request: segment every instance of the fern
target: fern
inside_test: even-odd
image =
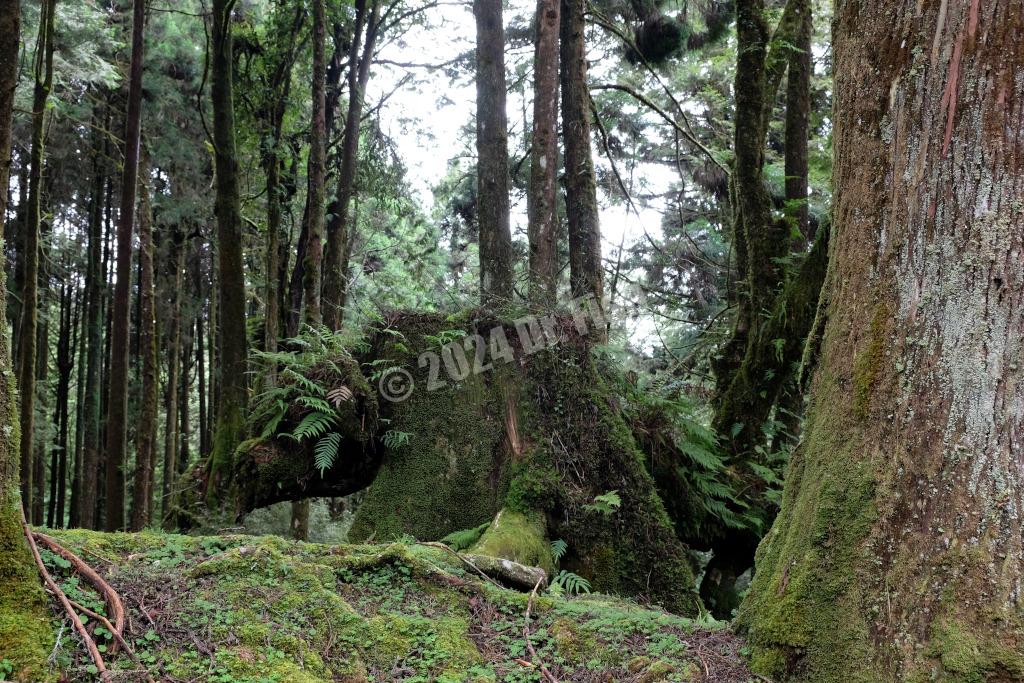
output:
[[[306,415],[296,428],[292,432],[286,435],[298,442],[308,438],[316,438],[322,436],[332,427],[336,426],[337,422],[337,415],[315,411]]]
[[[591,586],[588,580],[574,573],[562,569],[551,582],[549,590],[555,595],[570,594],[568,595],[589,594],[591,591]]]
[[[610,516],[616,512],[621,505],[621,499],[616,489],[594,497],[593,503],[582,506],[586,511],[596,512],[604,516]]]
[[[561,538],[550,543],[551,554],[554,562],[557,564],[565,554],[568,548],[568,544]]]
[[[334,465],[338,454],[338,450],[341,443],[341,435],[335,432],[325,436],[318,441],[314,449],[314,462],[322,477],[325,471]]]
[[[389,430],[382,436],[382,441],[386,448],[393,449],[408,444],[412,434],[407,432],[403,432],[395,430]]]

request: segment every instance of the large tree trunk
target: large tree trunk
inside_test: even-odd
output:
[[[537,31],[535,42],[534,69],[534,107],[531,158],[531,171],[528,196],[529,223],[528,228],[529,250],[530,299],[540,305],[554,305],[557,294],[557,161],[558,155],[557,132],[560,0],[538,0],[536,15]]]
[[[753,644],[755,665],[771,674],[809,681],[1011,681],[1024,677],[1024,608],[1022,604],[1024,463],[1019,436],[1024,427],[1024,383],[1020,382],[1024,303],[1022,189],[1024,44],[1020,40],[1024,4],[1019,0],[928,3],[888,0],[872,4],[839,2],[834,27],[836,89],[834,237],[826,291],[827,319],[804,438],[790,465],[782,511],[758,552],[758,573],[739,617]]]
[[[109,402],[107,407],[106,470],[106,508],[105,527],[107,531],[116,531],[125,529],[125,506],[124,502],[127,435],[130,291],[132,267],[132,244],[135,220],[135,201],[137,196],[141,117],[145,6],[144,0],[135,0],[133,4],[132,42],[126,120],[125,153],[121,187],[121,199],[117,235],[116,279],[112,303],[110,372],[109,377]]]
[[[42,680],[48,677],[46,659],[52,647],[52,633],[49,622],[49,610],[20,526],[19,467],[19,450],[16,426],[15,393],[8,350],[8,334],[0,334],[0,444],[0,587],[0,641],[3,645],[3,657],[9,664],[10,677],[15,680]],[[7,212],[7,193],[10,165],[11,122],[15,89],[17,82],[20,21],[19,0],[0,0],[0,189],[0,234],[2,234]],[[0,279],[0,299],[6,299],[6,283]]]
[[[603,264],[601,258],[601,239],[595,175],[591,145],[591,113],[587,74],[585,27],[586,0],[562,0],[561,33],[561,81],[563,132],[565,152],[565,182],[570,268],[570,284],[573,297],[592,297],[596,305],[603,306]],[[607,337],[604,328],[596,329],[598,341]]]
[[[149,525],[153,502],[152,482],[155,459],[159,397],[158,356],[158,343],[155,306],[152,219],[149,196],[149,170],[145,155],[140,170],[138,219],[140,272],[139,279],[140,302],[139,323],[139,343],[141,359],[141,382],[139,423],[136,432],[136,463],[133,488],[131,529],[138,531]]]
[[[511,243],[506,96],[506,79],[504,59],[505,38],[501,0],[475,0],[473,8],[476,22],[477,164],[477,218],[479,234],[480,297],[483,305],[499,305],[511,303],[513,295],[513,252]]]
[[[216,421],[211,458],[214,477],[221,476],[230,464],[233,451],[242,438],[247,404],[247,360],[248,346],[245,311],[245,286],[243,269],[241,215],[233,99],[233,62],[231,14],[236,0],[214,0],[212,8],[212,99],[214,114],[214,130],[216,193],[215,210],[217,226],[218,280],[219,299],[218,316],[219,365],[220,373],[216,406]]]
[[[26,511],[33,511],[33,472],[37,321],[41,209],[42,171],[44,160],[44,131],[47,114],[47,103],[52,85],[53,65],[53,29],[56,0],[45,0],[41,4],[40,24],[36,50],[32,111],[32,132],[28,200],[28,207],[24,229],[23,256],[24,267],[21,318],[18,334],[19,338],[18,373],[19,379],[21,440],[20,445],[22,498]]]

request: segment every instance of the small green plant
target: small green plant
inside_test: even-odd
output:
[[[591,591],[591,586],[588,580],[576,574],[563,569],[555,577],[551,582],[549,590],[553,595],[562,595],[566,594],[570,595],[589,594]]]
[[[412,433],[395,430],[389,430],[383,435],[382,439],[384,446],[389,449],[393,449],[405,445],[409,443]]]
[[[0,660],[0,681],[4,681],[8,680],[13,673],[13,663],[7,658]]]
[[[276,435],[299,442],[315,439],[314,462],[321,475],[335,463],[342,437],[333,431],[341,425],[342,408],[356,399],[352,388],[343,384],[324,386],[313,378],[322,377],[344,377],[346,373],[341,366],[351,359],[342,335],[321,327],[305,326],[299,336],[282,342],[283,351],[253,353],[260,376],[276,378],[254,401],[249,423],[263,440]],[[281,431],[281,425],[297,419],[298,423],[288,431]]]
[[[586,511],[596,512],[607,517],[617,512],[620,507],[622,502],[617,490],[612,490],[600,495],[595,496],[593,503],[582,506]]]
[[[562,538],[551,542],[550,548],[553,561],[557,564],[565,554],[568,548],[568,544]]]

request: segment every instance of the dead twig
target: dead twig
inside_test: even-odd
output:
[[[81,636],[102,680],[110,680],[110,674],[97,647],[95,642],[88,632],[66,595],[55,582],[43,563],[31,529],[22,511],[22,527],[38,569],[46,585],[61,604],[71,620],[75,628]]]
[[[525,616],[525,621],[523,633],[527,648],[533,661],[539,666],[542,676],[549,683],[559,683],[558,679],[547,669],[537,654],[530,638],[530,619],[533,603],[540,585],[542,581],[538,581],[531,592],[528,601]]]

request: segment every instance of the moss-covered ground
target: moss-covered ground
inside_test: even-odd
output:
[[[126,534],[67,531],[53,533],[60,542],[95,566],[123,597],[128,616],[125,635],[155,680],[232,682],[373,681],[541,681],[540,662],[560,681],[752,681],[739,654],[743,643],[719,625],[704,624],[607,596],[555,597],[541,594],[533,601],[530,635],[540,663],[530,655],[523,632],[529,595],[484,583],[445,550],[408,542],[371,545],[327,546],[286,541],[276,537],[197,537],[150,533]],[[52,625],[57,641],[51,663],[68,680],[95,680],[87,655],[55,608]],[[100,612],[103,603],[54,554],[44,553],[44,561],[72,599]],[[144,673],[121,653],[106,662],[118,681],[144,680]],[[111,637],[91,621],[97,641],[109,647]]]

